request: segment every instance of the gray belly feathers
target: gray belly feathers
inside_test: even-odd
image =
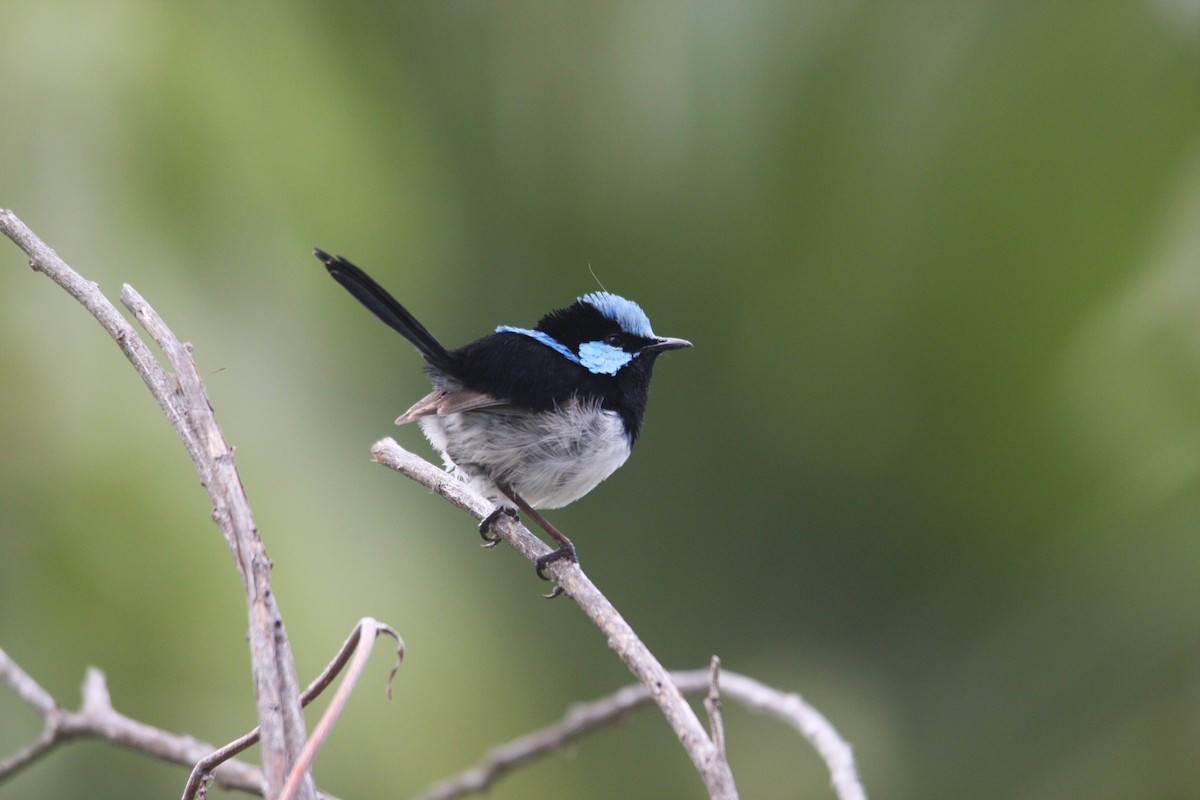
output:
[[[447,470],[493,502],[509,504],[497,487],[498,482],[509,486],[534,508],[560,508],[585,495],[622,465],[630,454],[630,443],[619,414],[591,403],[577,402],[550,411],[532,413],[500,408],[420,417],[419,423],[431,444],[442,453]],[[460,456],[470,452],[470,459]]]

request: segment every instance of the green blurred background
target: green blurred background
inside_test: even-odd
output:
[[[728,668],[805,695],[853,742],[873,798],[1197,798],[1200,776],[1200,2],[1092,3],[169,3],[7,0],[0,32],[0,200],[113,299],[129,281],[192,343],[275,564],[275,587],[305,681],[325,663],[360,615],[397,625],[411,649],[390,703],[383,697],[389,658],[379,654],[315,769],[320,785],[343,797],[406,797],[478,759],[485,751],[631,679],[570,601],[543,602],[531,567],[507,550],[482,551],[470,521],[427,492],[369,461],[369,444],[387,434],[428,455],[418,430],[391,424],[427,387],[416,353],[346,296],[309,254],[314,245],[351,257],[389,286],[441,339],[455,346],[505,323],[525,325],[597,284],[640,301],[661,333],[691,338],[696,349],[661,359],[643,438],[626,468],[554,519],[577,540],[585,567],[669,668],[698,668],[717,652]],[[134,372],[87,313],[0,242],[0,645],[70,708],[88,664],[105,669],[117,708],[145,722],[222,743],[254,724],[241,587],[185,453]],[[496,786],[493,797],[696,798],[704,791],[665,722],[648,711]],[[187,772],[97,742],[61,748],[0,788],[2,798],[177,797]],[[796,735],[728,704],[729,754],[744,798],[831,797],[823,767]],[[0,690],[0,754],[36,737],[40,721]]]

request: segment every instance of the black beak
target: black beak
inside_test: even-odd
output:
[[[689,348],[693,347],[692,343],[684,339],[667,337],[658,337],[652,342],[642,348],[642,352],[660,352],[670,350]]]

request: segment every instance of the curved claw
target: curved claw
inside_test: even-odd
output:
[[[518,514],[514,509],[501,505],[495,509],[481,521],[478,527],[479,533],[485,542],[484,547],[493,547],[501,541],[501,537],[489,534],[492,526],[502,513],[503,514],[518,520]]]
[[[566,559],[572,562],[578,563],[577,553],[573,544],[568,540],[562,542],[557,549],[541,556],[535,561],[535,570],[539,578],[547,581],[551,580],[544,572],[545,567],[559,560]]]
[[[551,600],[564,594],[564,588],[560,585],[556,585],[553,590],[549,593],[542,595],[545,599]]]

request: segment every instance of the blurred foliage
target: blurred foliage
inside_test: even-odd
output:
[[[630,681],[598,635],[569,602],[544,603],[530,567],[503,550],[481,551],[469,520],[368,460],[368,445],[385,434],[428,453],[416,429],[393,429],[391,420],[426,389],[417,355],[333,285],[308,251],[317,244],[373,271],[445,342],[458,345],[503,323],[526,325],[600,282],[643,303],[660,333],[690,337],[697,348],[661,360],[644,437],[626,468],[554,520],[576,538],[586,567],[669,667],[696,668],[718,652],[727,667],[806,695],[854,742],[869,792],[879,798],[1196,798],[1200,782],[1200,6],[1193,0],[1080,3],[165,3],[8,0],[0,33],[0,200],[112,297],[131,282],[195,349],[275,563],[275,585],[305,680],[323,665],[362,614],[397,625],[411,649],[389,704],[381,655],[316,766],[320,785],[344,797],[406,797],[474,761],[488,748]],[[86,313],[0,242],[0,644],[69,707],[88,663],[105,669],[118,709],[150,723],[223,743],[254,723],[240,586],[183,451],[133,372]],[[650,712],[501,783],[492,797],[697,798],[703,790],[667,727]],[[0,788],[3,798],[173,796],[187,772],[96,743],[67,746]],[[731,709],[727,736],[744,797],[829,797],[824,769],[804,744],[771,722]],[[38,720],[0,691],[0,754],[36,736]]]

